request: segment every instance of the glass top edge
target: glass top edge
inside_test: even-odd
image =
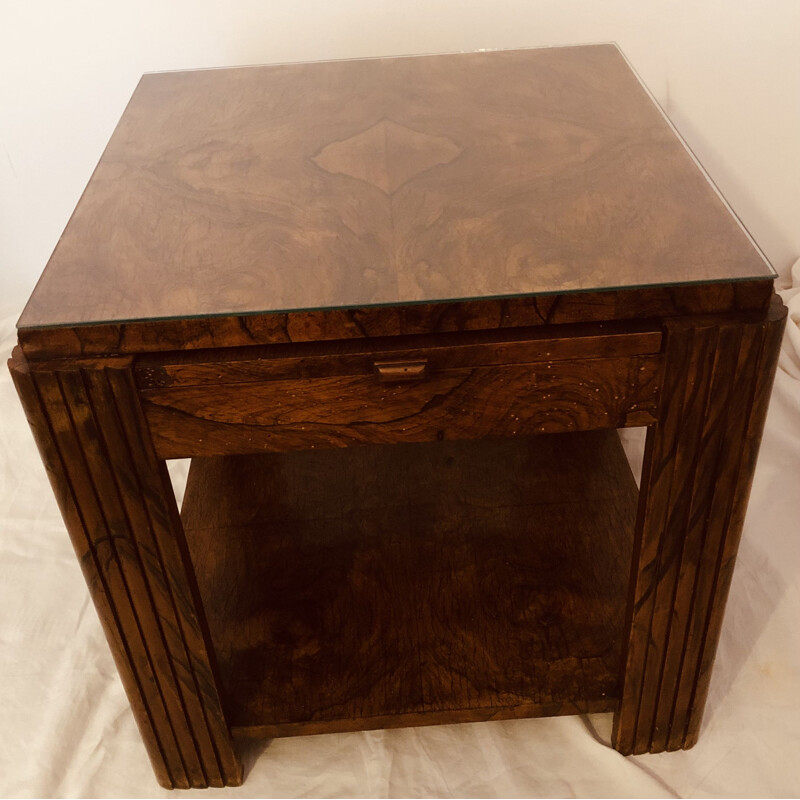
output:
[[[470,294],[412,299],[393,298],[379,301],[366,301],[350,297],[351,302],[315,302],[305,305],[265,308],[258,307],[218,309],[196,313],[194,309],[187,308],[185,313],[165,313],[149,315],[144,309],[129,309],[133,316],[123,316],[125,308],[118,317],[102,317],[91,312],[82,320],[80,310],[74,319],[25,323],[29,307],[35,295],[34,291],[17,321],[17,330],[24,331],[133,325],[181,320],[269,317],[280,314],[342,311],[373,308],[397,308],[450,303],[468,303],[497,300],[524,299],[571,294],[602,294],[610,291],[627,292],[648,288],[701,286],[722,283],[761,283],[768,280],[773,281],[779,274],[714,182],[616,42],[602,41],[526,47],[486,48],[438,53],[422,53],[388,56],[371,56],[310,61],[281,62],[290,65],[340,63],[352,61],[374,61],[431,57],[576,49],[598,47],[613,48],[694,164],[755,251],[757,258],[750,261],[750,272],[755,274],[687,279],[656,281],[566,288],[505,292],[481,295]],[[146,73],[151,75],[234,70],[282,65],[274,64],[211,67],[199,70],[174,70]],[[301,303],[306,298],[296,297]]]
[[[592,294],[604,294],[610,292],[625,292],[646,289],[671,288],[689,288],[709,285],[774,282],[778,274],[730,277],[699,281],[669,282],[560,290],[548,290],[535,292],[436,298],[427,298],[419,300],[401,300],[385,302],[322,306],[313,306],[257,310],[233,310],[204,314],[172,315],[85,321],[69,321],[46,324],[28,325],[20,324],[25,310],[16,323],[16,331],[28,331],[157,323],[181,320],[194,320],[249,317],[305,313],[347,311],[362,309],[393,308],[504,300],[522,300],[563,295]]]
[[[192,68],[185,68],[147,71],[142,73],[142,77],[148,76],[169,75],[192,72],[204,72],[243,69],[255,69],[269,67],[296,66],[333,63],[422,58],[442,56],[475,55],[486,53],[517,52],[588,47],[613,46],[622,53],[619,44],[613,40],[602,40],[601,41],[571,42],[559,44],[479,48],[472,50],[462,50],[408,53],[396,53],[392,54],[305,60],[266,62]]]
[[[710,175],[703,164],[689,145],[643,79],[633,64],[619,45],[614,43],[621,56],[636,79],[686,152],[731,216],[772,275],[773,279],[779,277],[779,273],[773,265]]]

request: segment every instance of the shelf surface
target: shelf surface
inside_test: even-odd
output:
[[[386,446],[193,460],[182,513],[224,688],[229,721],[240,733],[267,736],[612,710],[615,706],[637,497],[636,486],[615,430],[498,440]]]

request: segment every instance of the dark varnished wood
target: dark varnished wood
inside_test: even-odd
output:
[[[233,348],[165,353],[137,359],[135,370],[138,386],[143,389],[257,382],[268,380],[329,377],[336,375],[370,375],[377,361],[414,361],[424,357],[430,371],[456,368],[588,358],[619,357],[659,353],[663,335],[659,322],[648,322],[602,323],[595,325],[569,325],[506,329],[437,335],[393,336],[362,340],[349,340],[282,344],[263,347]]]
[[[66,365],[58,371],[31,371],[18,347],[8,363],[104,628],[159,782],[170,789],[240,784],[242,773],[222,710],[211,650],[165,465],[156,459],[139,406],[129,359],[101,362],[80,369]]]
[[[766,311],[773,289],[771,280],[636,289],[612,292],[487,299],[465,302],[425,304],[227,317],[196,318],[113,324],[18,329],[18,337],[27,357],[37,359],[216,348],[240,347],[266,344],[377,338],[591,322],[645,320],[691,314]]]
[[[623,754],[689,748],[697,739],[786,312],[772,297],[772,273],[613,45],[596,46],[162,74],[143,78],[19,323],[19,340],[10,367],[158,778],[167,787],[233,786],[242,778],[229,730],[264,736],[615,709],[614,744]],[[630,424],[649,426],[639,501],[613,430]],[[188,545],[162,459],[195,456],[184,508]]]
[[[613,44],[590,46],[153,74],[142,78],[20,321],[21,342],[28,357],[133,352],[167,348],[210,347],[370,335],[388,335],[482,327],[619,318],[617,304],[637,305],[637,293],[650,291],[655,306],[684,308],[701,294],[709,312],[731,310],[736,297],[731,282],[746,281],[745,295],[774,276]],[[572,297],[569,292],[589,292],[593,298]],[[393,306],[394,314],[384,313],[376,304]]]
[[[352,339],[357,340],[409,335],[418,335],[590,322],[646,320],[690,314],[766,311],[773,290],[772,279],[731,283],[698,284],[676,287],[654,287],[611,292],[485,299],[475,301],[284,313],[228,317],[196,318],[83,326],[60,326],[45,328],[19,328],[18,337],[27,357],[38,359],[217,348],[243,347],[255,345]]]
[[[614,733],[615,746],[624,753],[656,752],[690,747],[696,742],[746,507],[787,311],[776,297],[768,318],[756,324],[725,324],[713,319],[671,321],[666,327],[665,380],[658,422],[648,434],[629,606],[629,641],[622,676],[622,695]]]
[[[184,523],[219,660],[233,727],[253,735],[272,736],[614,709],[637,491],[615,431],[522,438],[193,460],[184,502]]]
[[[374,374],[232,384],[212,384],[142,391],[142,403],[158,456],[164,458],[353,446],[358,444],[416,442],[614,428],[651,424],[656,418],[660,359],[658,355],[602,359],[591,359],[441,369],[413,382],[385,383]]]
[[[395,337],[372,347],[346,341],[334,345],[280,346],[235,352],[176,355],[142,360],[136,368],[143,406],[159,457],[168,458],[345,446],[368,443],[414,442],[645,425],[655,421],[660,370],[661,331],[644,326],[627,330],[610,325],[574,327],[553,338],[534,328],[527,339],[506,331],[445,337]],[[412,380],[386,381],[379,369],[382,364],[424,365]],[[576,358],[581,354],[598,358]]]

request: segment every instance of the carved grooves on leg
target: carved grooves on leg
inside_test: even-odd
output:
[[[694,332],[690,329],[670,331],[667,341],[667,356],[658,427],[649,432],[649,462],[644,472],[640,492],[640,513],[637,522],[637,563],[633,565],[631,631],[621,697],[621,711],[616,720],[615,739],[618,749],[625,753],[638,752],[642,745],[642,729],[647,717],[653,714],[647,709],[661,675],[655,671],[662,654],[661,648],[652,646],[654,633],[658,633],[661,623],[658,617],[658,600],[664,605],[664,594],[670,592],[670,567],[675,561],[674,545],[658,534],[669,527],[670,498],[677,492],[673,486],[677,464],[691,463],[691,454],[681,451],[676,433],[684,423],[684,402],[697,380],[699,364],[697,357],[692,358]]]
[[[680,638],[669,643],[669,656],[674,667],[667,675],[659,702],[659,712],[663,727],[651,744],[652,751],[675,750],[687,746],[685,738],[687,719],[692,713],[698,678],[698,664],[710,616],[715,613],[722,617],[722,607],[717,608],[713,601],[714,589],[718,582],[720,546],[731,533],[730,513],[736,489],[740,451],[747,421],[750,414],[754,377],[756,373],[760,341],[757,330],[752,327],[739,331],[723,330],[716,360],[721,362],[712,391],[715,400],[707,410],[706,428],[710,436],[699,444],[708,460],[698,478],[693,510],[694,517],[686,532],[687,550],[690,556],[684,568],[686,584],[678,598],[689,597],[691,602],[676,603],[674,613],[680,620]]]
[[[192,573],[181,551],[182,531],[165,469],[151,451],[129,368],[66,369],[55,372],[31,372],[16,353],[11,368],[105,629],[160,784],[172,789],[240,784],[241,771],[222,711],[198,607],[191,589]]]
[[[709,398],[713,369],[717,361],[712,355],[717,342],[717,331],[713,329],[688,331],[688,341],[681,341],[689,357],[687,368],[682,374],[683,384],[675,396],[676,409],[671,418],[682,432],[683,441],[667,447],[664,453],[668,460],[661,468],[670,472],[666,510],[657,518],[650,518],[650,523],[664,531],[658,539],[658,552],[654,570],[654,581],[648,641],[636,727],[636,738],[640,743],[649,738],[647,750],[652,746],[652,740],[661,736],[665,721],[658,716],[659,697],[664,686],[664,679],[672,652],[671,637],[675,635],[672,622],[679,623],[678,593],[687,537],[681,535],[688,525],[692,491],[696,483],[702,447],[691,446],[699,441]],[[652,528],[645,535],[652,537]]]
[[[51,373],[39,374],[35,382],[21,357],[15,352],[10,368],[77,555],[103,626],[112,648],[112,652],[133,709],[158,781],[168,788],[174,788],[182,776],[182,766],[178,765],[180,773],[176,775],[176,765],[169,757],[153,696],[146,685],[147,677],[137,667],[131,644],[124,635],[118,600],[111,586],[107,566],[103,564],[90,532],[103,536],[96,517],[96,509],[85,489],[85,476],[81,472],[71,420],[57,376]]]
[[[623,668],[621,701],[614,732],[615,747],[624,753],[658,752],[692,746],[700,722],[758,448],[785,315],[784,307],[776,305],[765,323],[679,323],[669,326],[666,339],[665,383],[658,424],[649,432],[648,453],[650,460],[643,473],[632,588],[629,639]]]
[[[136,387],[130,371],[106,370],[108,381],[132,461],[151,465],[146,483],[139,473],[141,501],[137,506],[145,509],[148,525],[142,528],[150,538],[147,545],[158,561],[157,569],[149,570],[148,574],[166,576],[165,587],[156,581],[156,588],[161,589],[160,601],[168,624],[167,640],[177,671],[178,686],[182,688],[187,718],[194,732],[201,763],[206,769],[209,786],[235,785],[241,782],[241,768],[230,744],[230,735],[220,702],[219,683],[215,675],[200,601],[193,578],[193,570],[183,538],[183,531],[165,465],[157,460],[136,397]]]
[[[102,439],[94,418],[90,400],[80,371],[69,371],[56,374],[71,427],[72,447],[67,459],[71,469],[76,473],[76,484],[83,487],[78,501],[82,509],[92,507],[92,518],[88,527],[90,543],[105,574],[117,610],[123,637],[129,644],[135,669],[149,697],[149,703],[174,783],[179,788],[188,788],[198,779],[191,769],[185,744],[173,727],[175,699],[165,675],[158,673],[169,666],[153,614],[149,612],[149,597],[135,543],[114,480],[113,466],[102,451]]]
[[[692,747],[697,741],[710,682],[710,675],[721,631],[724,609],[730,586],[766,417],[770,396],[778,361],[787,312],[779,297],[774,296],[767,319],[760,327],[753,326],[753,349],[758,349],[755,378],[745,369],[737,373],[737,385],[735,397],[750,400],[742,439],[738,440],[733,460],[737,467],[728,524],[716,558],[716,572],[705,622],[705,629],[693,683],[692,695],[688,704],[686,723],[676,720],[672,723],[676,733],[683,733],[684,748]],[[749,396],[745,389],[749,384]]]

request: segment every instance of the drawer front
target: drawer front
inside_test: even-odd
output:
[[[142,389],[269,381],[273,380],[373,374],[377,361],[414,362],[424,358],[429,373],[453,368],[652,354],[660,352],[662,336],[660,329],[643,325],[638,330],[605,324],[600,326],[562,326],[559,337],[541,329],[517,329],[462,333],[436,337],[392,337],[380,340],[282,344],[263,348],[242,348],[212,352],[207,359],[190,352],[141,359],[135,369],[137,384]]]
[[[402,359],[374,358],[369,374],[346,374],[219,383],[210,379],[199,383],[141,390],[143,406],[159,457],[168,458],[353,446],[371,443],[420,442],[447,439],[462,439],[646,425],[655,422],[660,366],[659,354],[465,366],[432,368],[424,352],[404,353]]]

